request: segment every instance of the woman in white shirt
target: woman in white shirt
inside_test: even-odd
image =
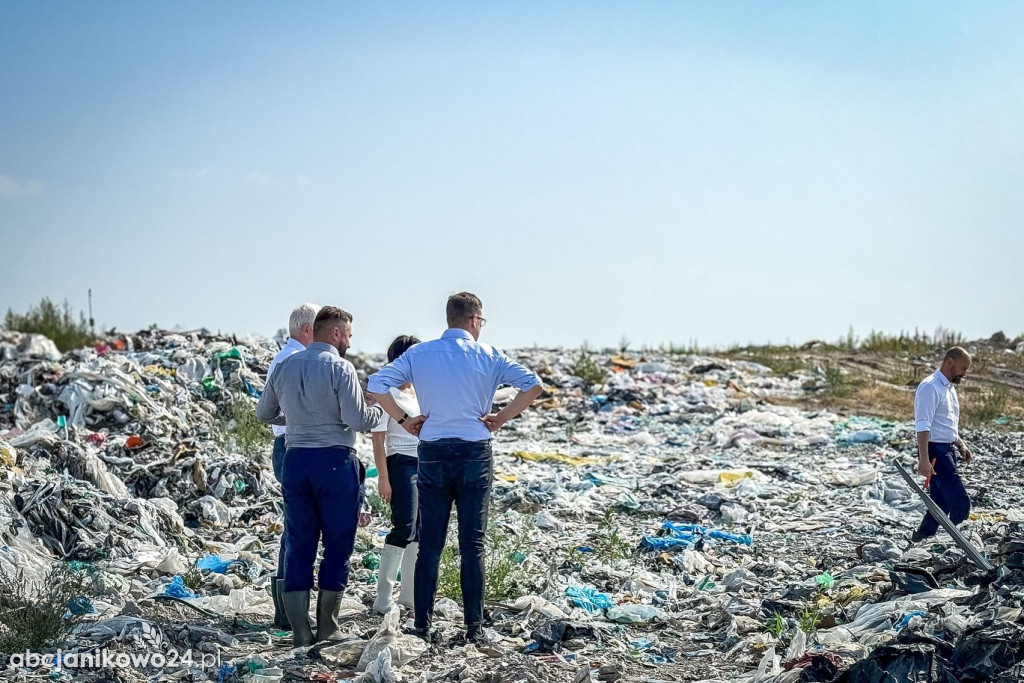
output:
[[[413,605],[414,570],[418,548],[416,532],[416,483],[418,438],[408,433],[403,426],[385,412],[380,423],[372,432],[374,458],[378,473],[378,486],[380,497],[391,505],[392,529],[386,537],[378,573],[377,595],[373,607],[376,612],[385,613],[391,608],[394,584],[401,566],[401,586],[398,603],[411,609]],[[391,391],[398,405],[409,418],[421,415],[413,386],[408,383]],[[412,336],[400,336],[393,341],[386,353],[389,364],[421,340]]]

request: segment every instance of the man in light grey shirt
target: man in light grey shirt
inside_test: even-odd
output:
[[[347,584],[350,558],[354,545],[360,502],[360,467],[353,448],[357,431],[368,431],[377,425],[383,413],[379,407],[367,407],[354,366],[343,357],[350,345],[352,316],[339,308],[327,306],[320,310],[314,321],[314,340],[307,348],[280,362],[269,380],[256,410],[258,418],[267,423],[287,425],[285,457],[282,482],[285,503],[286,527],[289,531],[285,563],[287,568],[282,601],[293,630],[293,644],[297,647],[311,644],[315,639],[308,624],[309,592],[313,586],[313,571],[319,540],[323,536],[324,553],[319,572],[316,641],[331,640],[339,631],[338,617],[342,594]]]

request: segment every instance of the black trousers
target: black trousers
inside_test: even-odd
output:
[[[385,540],[385,544],[404,549],[410,542],[416,541],[417,492],[416,488],[418,461],[416,457],[400,454],[393,454],[386,458],[388,477],[392,488],[391,509],[392,528]]]

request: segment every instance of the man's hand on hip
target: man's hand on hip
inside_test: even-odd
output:
[[[485,425],[490,432],[496,432],[507,422],[500,414],[492,413],[487,415],[486,415],[479,418]]]
[[[427,418],[424,416],[419,416],[415,417],[412,417],[405,419],[401,426],[409,433],[415,436],[419,437],[422,426]]]

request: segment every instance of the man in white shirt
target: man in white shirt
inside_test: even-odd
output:
[[[967,519],[970,511],[970,501],[957,469],[956,452],[966,462],[971,462],[972,454],[958,434],[960,410],[956,387],[967,373],[971,364],[971,356],[962,347],[953,347],[947,351],[940,368],[918,386],[915,398],[915,418],[919,459],[918,472],[925,477],[931,498],[956,525]],[[918,542],[936,534],[939,523],[929,512],[911,538],[912,542]]]
[[[267,373],[267,383],[281,361],[305,349],[313,340],[314,321],[320,308],[317,304],[305,303],[293,309],[289,319],[289,338],[287,342],[272,360]],[[276,576],[271,576],[271,592],[275,610],[274,627],[281,630],[291,630],[281,599],[285,574],[285,556],[287,533],[286,527],[282,532]],[[286,426],[271,425],[275,437],[272,454],[272,467],[278,482],[282,482],[283,467],[286,450],[285,436]]]
[[[461,562],[460,582],[463,598],[467,642],[486,643],[483,627],[484,575],[484,541],[493,471],[491,444],[493,433],[531,404],[543,390],[539,377],[495,348],[478,341],[484,322],[481,299],[470,293],[464,292],[450,296],[445,309],[449,328],[440,339],[417,344],[369,378],[368,389],[383,409],[409,432],[420,437],[417,481],[419,546],[414,582],[414,623],[417,636],[429,638],[441,553],[445,544],[452,505],[456,505]],[[421,417],[405,415],[389,391],[411,381],[418,397]],[[500,413],[490,413],[496,388],[507,384],[521,391]]]

